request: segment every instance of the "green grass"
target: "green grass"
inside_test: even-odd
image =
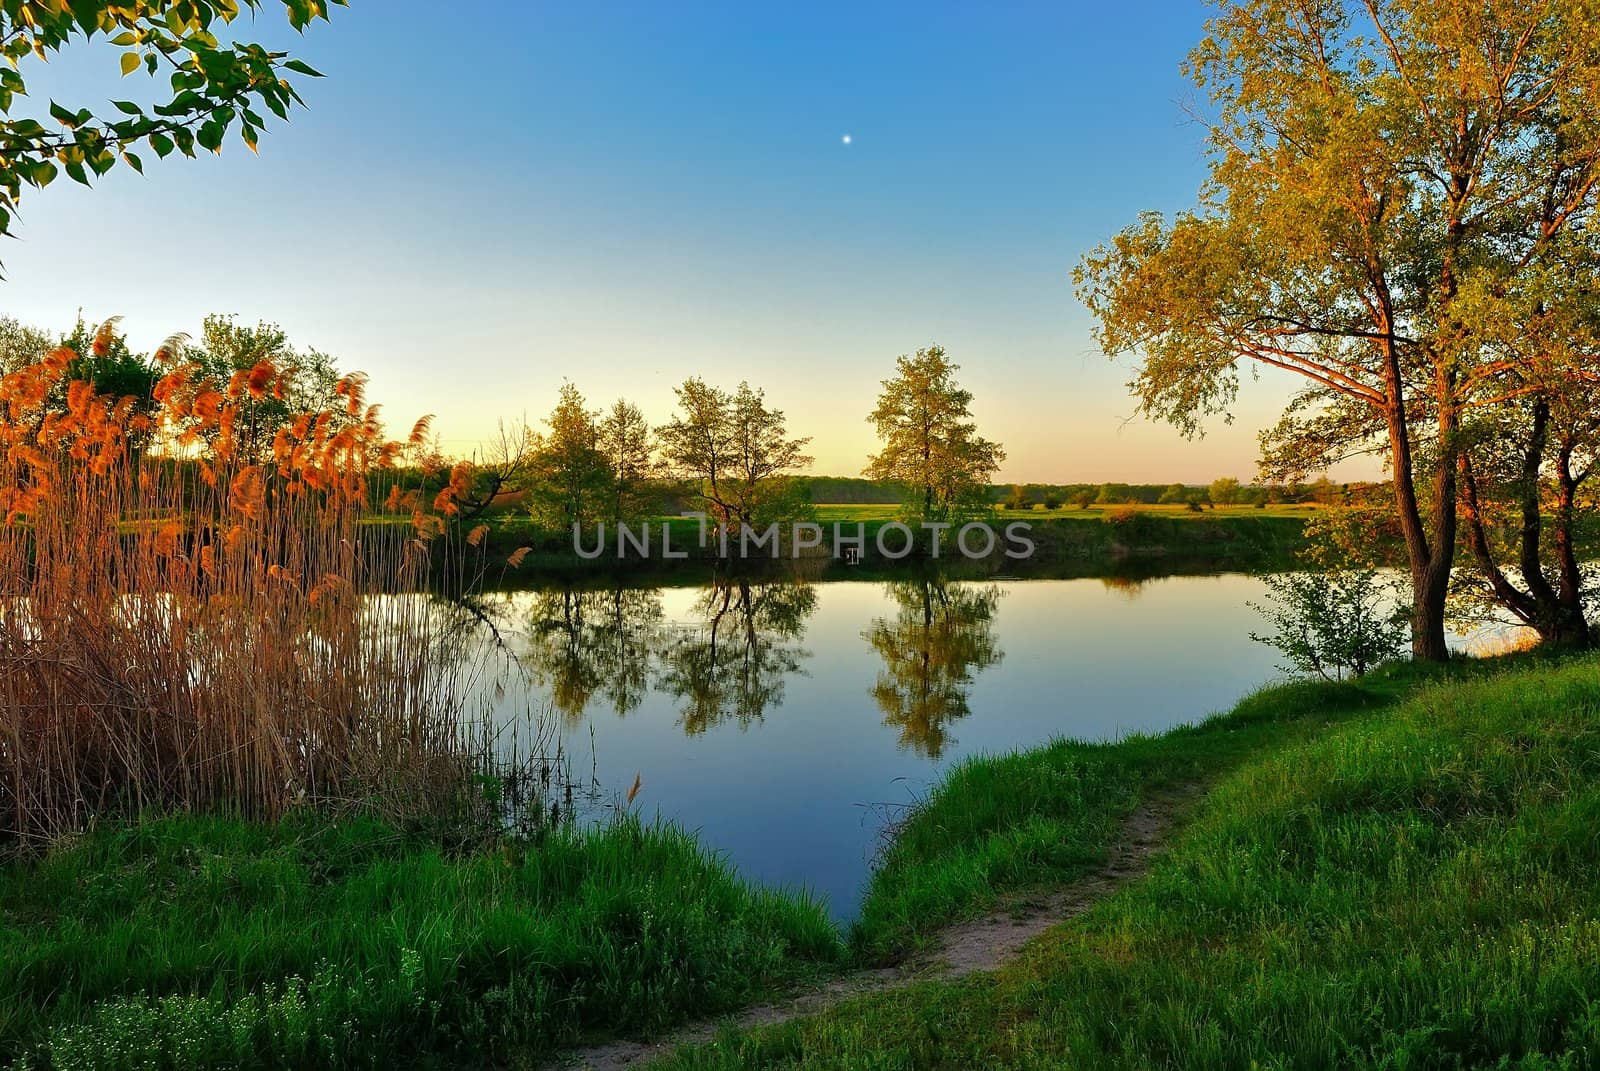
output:
[[[1201,512],[1193,512],[1184,505],[1145,504],[1123,505],[1091,504],[1086,510],[1070,503],[1053,510],[1046,510],[1042,506],[1026,509],[1016,509],[1002,504],[995,507],[996,516],[1001,520],[1060,521],[1101,521],[1107,514],[1128,511],[1189,521],[1218,519],[1226,517],[1290,517],[1303,520],[1324,510],[1322,506],[1312,503],[1290,504],[1274,504],[1259,508],[1248,506],[1207,507]],[[892,504],[816,504],[817,519],[825,523],[835,521],[890,521],[899,515],[900,507]]]
[[[1157,735],[1134,735],[1106,745],[1064,739],[1026,752],[972,758],[954,768],[899,829],[874,877],[850,939],[856,955],[868,962],[886,962],[921,948],[941,927],[989,909],[1006,895],[1059,886],[1100,864],[1123,819],[1145,794],[1177,785],[1210,782],[1253,753],[1304,738],[1348,717],[1392,704],[1441,670],[1413,664],[1394,664],[1354,683],[1297,682],[1265,688],[1241,701],[1231,712]]]
[[[487,1058],[528,1058],[597,1033],[648,1032],[691,1015],[729,1008],[837,963],[842,952],[836,930],[818,903],[745,885],[685,832],[623,819],[604,829],[553,833],[534,849],[506,848],[453,855],[373,821],[297,819],[268,826],[216,818],[172,817],[92,833],[35,861],[11,861],[0,872],[0,1062],[65,1068],[392,1066],[397,1058],[478,1065]]]
[[[894,905],[906,885],[998,857],[1035,821],[1055,821],[1086,857],[1104,832],[1049,800],[1116,812],[1129,804],[1118,784],[1148,789],[1169,778],[1214,777],[1196,814],[1148,876],[1052,934],[999,974],[856,1000],[817,1018],[749,1034],[734,1034],[666,1061],[668,1068],[1056,1068],[1592,1067],[1600,1058],[1600,663],[1592,658],[1557,666],[1534,665],[1489,675],[1494,666],[1466,666],[1430,684],[1403,670],[1343,689],[1307,685],[1263,692],[1226,717],[1174,734],[1111,746],[1110,774],[1067,746],[967,765],[918,817],[897,878],[887,871],[873,891],[861,933],[891,945],[911,932]],[[978,791],[998,789],[1016,798],[961,826],[950,821]],[[1063,791],[1017,789],[1015,777],[1059,772]],[[947,914],[974,902],[955,880]],[[1051,847],[1061,873],[1079,865],[1069,850]],[[1000,866],[1001,884],[1028,871]]]

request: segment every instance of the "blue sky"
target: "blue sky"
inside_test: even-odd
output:
[[[215,311],[280,322],[294,338],[366,371],[395,428],[432,411],[448,447],[464,452],[499,418],[541,417],[569,378],[598,406],[627,395],[656,423],[672,411],[671,386],[692,373],[731,386],[746,377],[788,413],[793,431],[813,436],[818,472],[856,473],[875,444],[865,416],[896,355],[938,341],[961,365],[982,430],[1007,446],[1003,480],[1198,480],[1254,473],[1255,436],[1293,385],[1277,377],[1247,388],[1239,420],[1195,444],[1132,416],[1127,368],[1098,354],[1068,278],[1077,257],[1143,210],[1188,207],[1202,175],[1201,134],[1183,112],[1196,93],[1177,70],[1207,16],[1201,4],[533,4],[356,0],[297,41],[273,13],[242,35],[288,44],[329,77],[302,86],[311,107],[263,136],[259,158],[231,139],[221,157],[147,165],[145,178],[118,170],[89,192],[62,181],[24,201],[18,242],[6,242],[0,311],[50,327],[120,313],[135,343],[147,346]],[[142,75],[119,81],[114,60],[97,51],[59,59],[31,77],[34,93],[84,104],[110,95],[140,98]]]

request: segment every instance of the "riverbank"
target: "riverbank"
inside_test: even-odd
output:
[[[1092,769],[1070,744],[966,766],[934,796],[876,882],[856,934],[857,951],[877,955],[924,940],[937,917],[955,917],[1093,856],[1106,828],[1049,801],[1110,799],[1109,811],[1173,778],[1193,778],[1209,787],[1148,876],[1036,942],[1026,955],[991,975],[864,997],[808,1019],[724,1037],[657,1064],[668,1069],[895,1067],[1210,1067],[1587,1066],[1600,1044],[1591,996],[1600,986],[1600,906],[1593,883],[1600,853],[1600,663],[1591,658],[1558,666],[1465,665],[1434,681],[1406,666],[1349,686],[1304,685],[1265,691],[1205,726],[1109,748],[1117,777]],[[981,794],[1010,787],[1010,801],[984,812]]]
[[[1135,577],[1295,568],[1297,552],[1305,546],[1304,525],[1320,508],[1299,506],[1266,509],[1234,508],[1197,513],[1162,507],[1119,507],[1056,511],[996,509],[989,521],[998,534],[995,551],[979,561],[966,559],[951,546],[952,535],[945,534],[937,564],[975,575],[1011,574],[1045,578],[1120,575]],[[650,523],[650,553],[642,555],[632,543],[619,548],[613,532],[602,546],[593,532],[585,535],[584,548],[599,554],[588,560],[575,553],[571,534],[539,529],[521,515],[499,514],[483,522],[470,560],[482,563],[467,572],[487,586],[515,586],[535,579],[640,581],[673,576],[709,574],[717,565],[714,549],[701,547],[701,521],[687,517],[654,518]],[[816,522],[823,527],[823,545],[801,555],[806,564],[831,576],[866,579],[903,575],[911,560],[886,557],[877,549],[879,533],[896,521],[893,506],[816,506]],[[1026,558],[1005,557],[1004,531],[1011,524],[1024,524],[1033,548]],[[835,525],[846,540],[861,535],[860,556],[849,563],[830,560]],[[883,534],[885,546],[897,556],[904,544],[904,534],[892,531]],[[752,551],[747,565],[771,564],[770,549]],[[935,565],[925,538],[912,560]],[[440,553],[449,553],[450,541],[441,541]],[[515,556],[515,567],[504,564]]]
[[[534,1062],[560,1048],[611,1034],[646,1036],[857,968],[928,953],[949,927],[1079,880],[1113,859],[1130,814],[1177,789],[1198,785],[1189,819],[1150,874],[990,977],[921,985],[886,998],[865,997],[809,1020],[727,1038],[675,1058],[676,1068],[918,1066],[916,1052],[940,1066],[1112,1065],[1278,1063],[1364,1064],[1406,1047],[1422,1062],[1485,1062],[1599,1042],[1580,995],[1600,986],[1600,908],[1592,894],[1600,804],[1600,668],[1592,658],[1560,665],[1519,657],[1441,667],[1393,666],[1351,684],[1300,683],[1267,689],[1197,726],[1101,746],[1069,742],[962,764],[898,828],[850,934],[840,936],[817,903],[744,884],[686,833],[625,818],[598,830],[558,830],[530,844],[445,845],[437,835],[352,817],[336,823],[304,816],[269,825],[183,815],[90,832],[36,860],[14,860],[0,868],[0,1059],[40,1067],[360,1067],[404,1057],[447,1065]]]
[[[13,861],[0,869],[0,1066],[65,1069],[343,1068],[429,1064],[481,1067],[483,1060],[530,1059],[598,1033],[658,1031],[689,1016],[738,1007],[837,967],[844,951],[824,908],[808,899],[751,887],[685,832],[624,817],[595,830],[560,829],[532,843],[449,848],[434,836],[356,817],[334,822],[306,815],[270,825],[186,815],[93,831],[35,861]]]

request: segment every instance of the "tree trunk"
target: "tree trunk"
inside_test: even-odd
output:
[[[1450,657],[1444,631],[1444,613],[1454,542],[1454,495],[1453,466],[1441,465],[1436,475],[1436,501],[1447,492],[1449,497],[1448,516],[1443,512],[1435,514],[1443,547],[1431,545],[1418,506],[1398,357],[1391,342],[1386,352],[1386,373],[1388,396],[1384,409],[1390,439],[1397,513],[1406,545],[1413,595],[1411,628],[1413,656],[1416,660],[1442,662]],[[1453,425],[1453,417],[1441,416],[1441,425]]]
[[[1586,648],[1593,645],[1594,639],[1585,616],[1582,601],[1582,577],[1576,554],[1574,528],[1577,489],[1583,477],[1573,475],[1571,459],[1575,444],[1569,439],[1562,442],[1556,458],[1557,497],[1554,540],[1558,574],[1557,603],[1558,608],[1557,631],[1554,641],[1559,646]]]

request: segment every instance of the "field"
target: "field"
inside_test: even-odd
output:
[[[1070,504],[1054,510],[1046,510],[1042,506],[1024,510],[999,505],[995,507],[995,516],[1001,521],[1024,520],[1036,522],[1053,521],[1098,521],[1110,514],[1130,511],[1173,519],[1204,520],[1236,516],[1306,519],[1328,508],[1312,503],[1274,504],[1258,508],[1251,506],[1206,507],[1202,512],[1196,512],[1183,505],[1137,504],[1129,505],[1091,504],[1086,510]],[[818,521],[888,521],[895,518],[899,507],[885,504],[819,504],[815,506]]]

